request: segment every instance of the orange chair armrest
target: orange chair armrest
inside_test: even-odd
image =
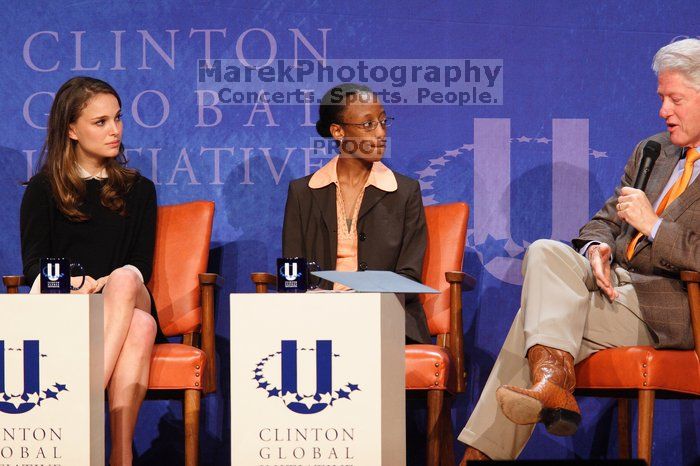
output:
[[[446,279],[449,283],[460,282],[461,286],[463,290],[469,291],[475,288],[476,283],[476,279],[472,276],[464,272],[458,271],[451,271],[446,273]]]
[[[200,273],[199,278],[201,295],[202,311],[201,344],[201,349],[205,353],[207,360],[205,367],[203,383],[205,393],[215,392],[217,383],[216,376],[215,324],[215,289],[223,284],[223,278],[217,274],[211,273]]]
[[[266,293],[270,286],[276,286],[276,276],[265,272],[255,272],[250,274],[251,281],[255,284],[256,288],[256,293]]]
[[[685,282],[700,283],[700,272],[692,271],[682,271],[680,275],[681,276],[681,280]]]
[[[201,273],[197,276],[199,276],[200,285],[213,285],[217,287],[222,287],[224,282],[223,277],[217,274],[213,273]]]
[[[451,271],[445,273],[445,277],[450,285],[450,328],[448,345],[453,373],[454,389],[456,393],[463,393],[466,389],[466,377],[464,364],[463,343],[462,295],[462,290],[466,277],[473,278],[465,273],[460,271]]]
[[[15,294],[19,292],[19,287],[26,285],[24,275],[7,275],[3,277],[3,282],[7,293],[11,294]]]
[[[691,323],[694,340],[694,345],[696,354],[700,359],[700,272],[692,271],[682,271],[680,275],[687,288],[691,318]]]

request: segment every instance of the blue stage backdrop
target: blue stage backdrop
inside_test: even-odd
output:
[[[250,271],[271,270],[281,250],[281,228],[287,183],[316,169],[326,159],[314,129],[319,94],[339,80],[362,81],[384,93],[387,113],[396,119],[390,131],[389,167],[420,180],[425,204],[465,201],[472,206],[464,269],[478,278],[477,290],[464,294],[464,326],[469,375],[467,393],[457,399],[452,416],[457,433],[462,427],[484,384],[519,303],[521,261],[526,247],[538,237],[568,241],[610,194],[636,141],[664,129],[650,60],[658,48],[676,39],[697,36],[697,3],[658,1],[573,2],[471,1],[460,2],[264,1],[252,2],[114,2],[99,6],[86,2],[4,2],[1,22],[4,32],[0,73],[2,218],[3,246],[0,250],[0,273],[9,274],[21,271],[18,213],[24,182],[32,172],[43,138],[52,96],[62,82],[75,75],[91,75],[109,81],[123,97],[124,141],[131,164],[156,183],[160,205],[207,198],[217,202],[210,267],[225,277],[216,315],[219,385],[216,395],[205,398],[202,416],[202,464],[228,465],[230,445],[229,354],[229,292],[251,292]],[[595,399],[583,399],[584,424],[573,438],[554,438],[538,427],[522,458],[599,458],[617,455],[615,411],[612,402]],[[690,465],[700,458],[700,406],[691,401],[657,401],[654,454],[656,464]],[[141,464],[179,464],[182,453],[181,405],[176,402],[146,401],[139,422],[135,447]],[[419,403],[409,402],[409,464],[422,463],[425,411]],[[246,80],[245,64],[271,68]],[[249,100],[263,90],[272,102]]]

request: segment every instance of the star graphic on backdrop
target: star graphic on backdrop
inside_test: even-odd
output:
[[[435,196],[434,194],[430,194],[432,195],[422,197],[423,204],[426,206],[435,204],[438,202],[435,200]]]
[[[268,390],[268,397],[274,397],[279,396],[280,390],[276,388],[272,388],[274,389]]]
[[[50,398],[57,399],[57,392],[55,392],[49,389],[45,390],[44,389],[45,398],[48,399]]]
[[[350,392],[347,392],[341,389],[340,389],[335,392],[338,394],[338,399],[345,398],[350,399]]]
[[[545,137],[541,137],[539,138],[535,138],[535,141],[538,143],[542,143],[547,144],[552,141],[552,140]]]
[[[437,170],[431,167],[426,167],[426,168],[420,171],[416,171],[415,173],[419,175],[420,178],[425,177],[434,176],[437,174]]]
[[[511,256],[509,257],[515,257],[523,253],[524,252],[524,248],[519,245],[511,240],[510,238],[506,243],[504,247],[505,251]]]
[[[286,392],[282,397],[283,400],[285,404],[289,404],[297,401],[296,396],[296,394],[290,392]]]
[[[515,139],[515,140],[522,143],[527,143],[531,141],[533,139],[526,136],[521,136]]]
[[[359,385],[355,384],[348,383],[347,385],[351,392],[353,391],[360,390]]]
[[[427,181],[419,180],[420,189],[422,190],[429,189],[433,189],[433,181]]]
[[[509,239],[496,239],[489,234],[484,242],[475,246],[475,250],[482,255],[482,263],[486,264],[495,258],[502,257],[511,257],[505,250],[505,246]]]
[[[459,149],[446,151],[445,150],[444,155],[445,156],[452,157],[456,157],[460,154],[460,150]],[[464,146],[461,147],[465,148]]]
[[[602,151],[591,150],[591,155],[595,158],[607,158],[607,153]]]
[[[436,159],[430,159],[429,161],[431,165],[439,165],[443,166],[449,161],[444,157],[440,157]]]
[[[63,384],[59,384],[57,383],[53,385],[55,386],[58,391],[59,392],[64,391],[68,391],[67,386],[68,385]]]
[[[265,389],[268,385],[269,387],[269,383],[267,382],[261,382],[259,383],[258,384],[258,388],[262,388]]]

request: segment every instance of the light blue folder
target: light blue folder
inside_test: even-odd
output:
[[[439,291],[409,279],[403,276],[390,271],[372,271],[371,270],[358,272],[325,271],[311,272],[314,275],[326,280],[344,285],[358,292],[380,292],[403,293],[439,293]]]

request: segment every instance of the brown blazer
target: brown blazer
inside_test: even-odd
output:
[[[581,230],[578,238],[572,240],[574,247],[579,248],[590,241],[604,242],[612,246],[615,263],[628,270],[638,297],[641,313],[648,326],[655,333],[656,347],[663,348],[692,349],[693,345],[688,298],[678,274],[683,270],[700,271],[700,177],[691,183],[685,191],[665,209],[661,216],[663,220],[652,243],[644,236],[637,248],[637,252],[629,262],[626,257],[626,247],[637,232],[634,228],[619,219],[616,214],[617,197],[622,186],[632,186],[636,177],[643,148],[647,141],[652,140],[661,143],[662,151],[654,166],[645,192],[652,205],[658,199],[682,153],[682,149],[671,144],[668,133],[664,132],[640,142],[627,163],[620,184],[616,189],[615,193]]]
[[[399,187],[393,192],[385,192],[371,185],[366,188],[358,218],[358,270],[384,270],[393,271],[416,281],[421,281],[427,234],[425,217],[419,185],[417,181],[394,172]],[[334,270],[337,258],[337,233],[336,188],[335,183],[319,189],[311,189],[308,185],[311,175],[290,182],[285,210],[283,233],[283,256],[288,257],[303,257],[316,262],[322,270]],[[429,342],[430,338],[425,315],[417,295],[406,295],[406,337],[416,342]],[[322,282],[321,287],[331,289],[332,283]]]

